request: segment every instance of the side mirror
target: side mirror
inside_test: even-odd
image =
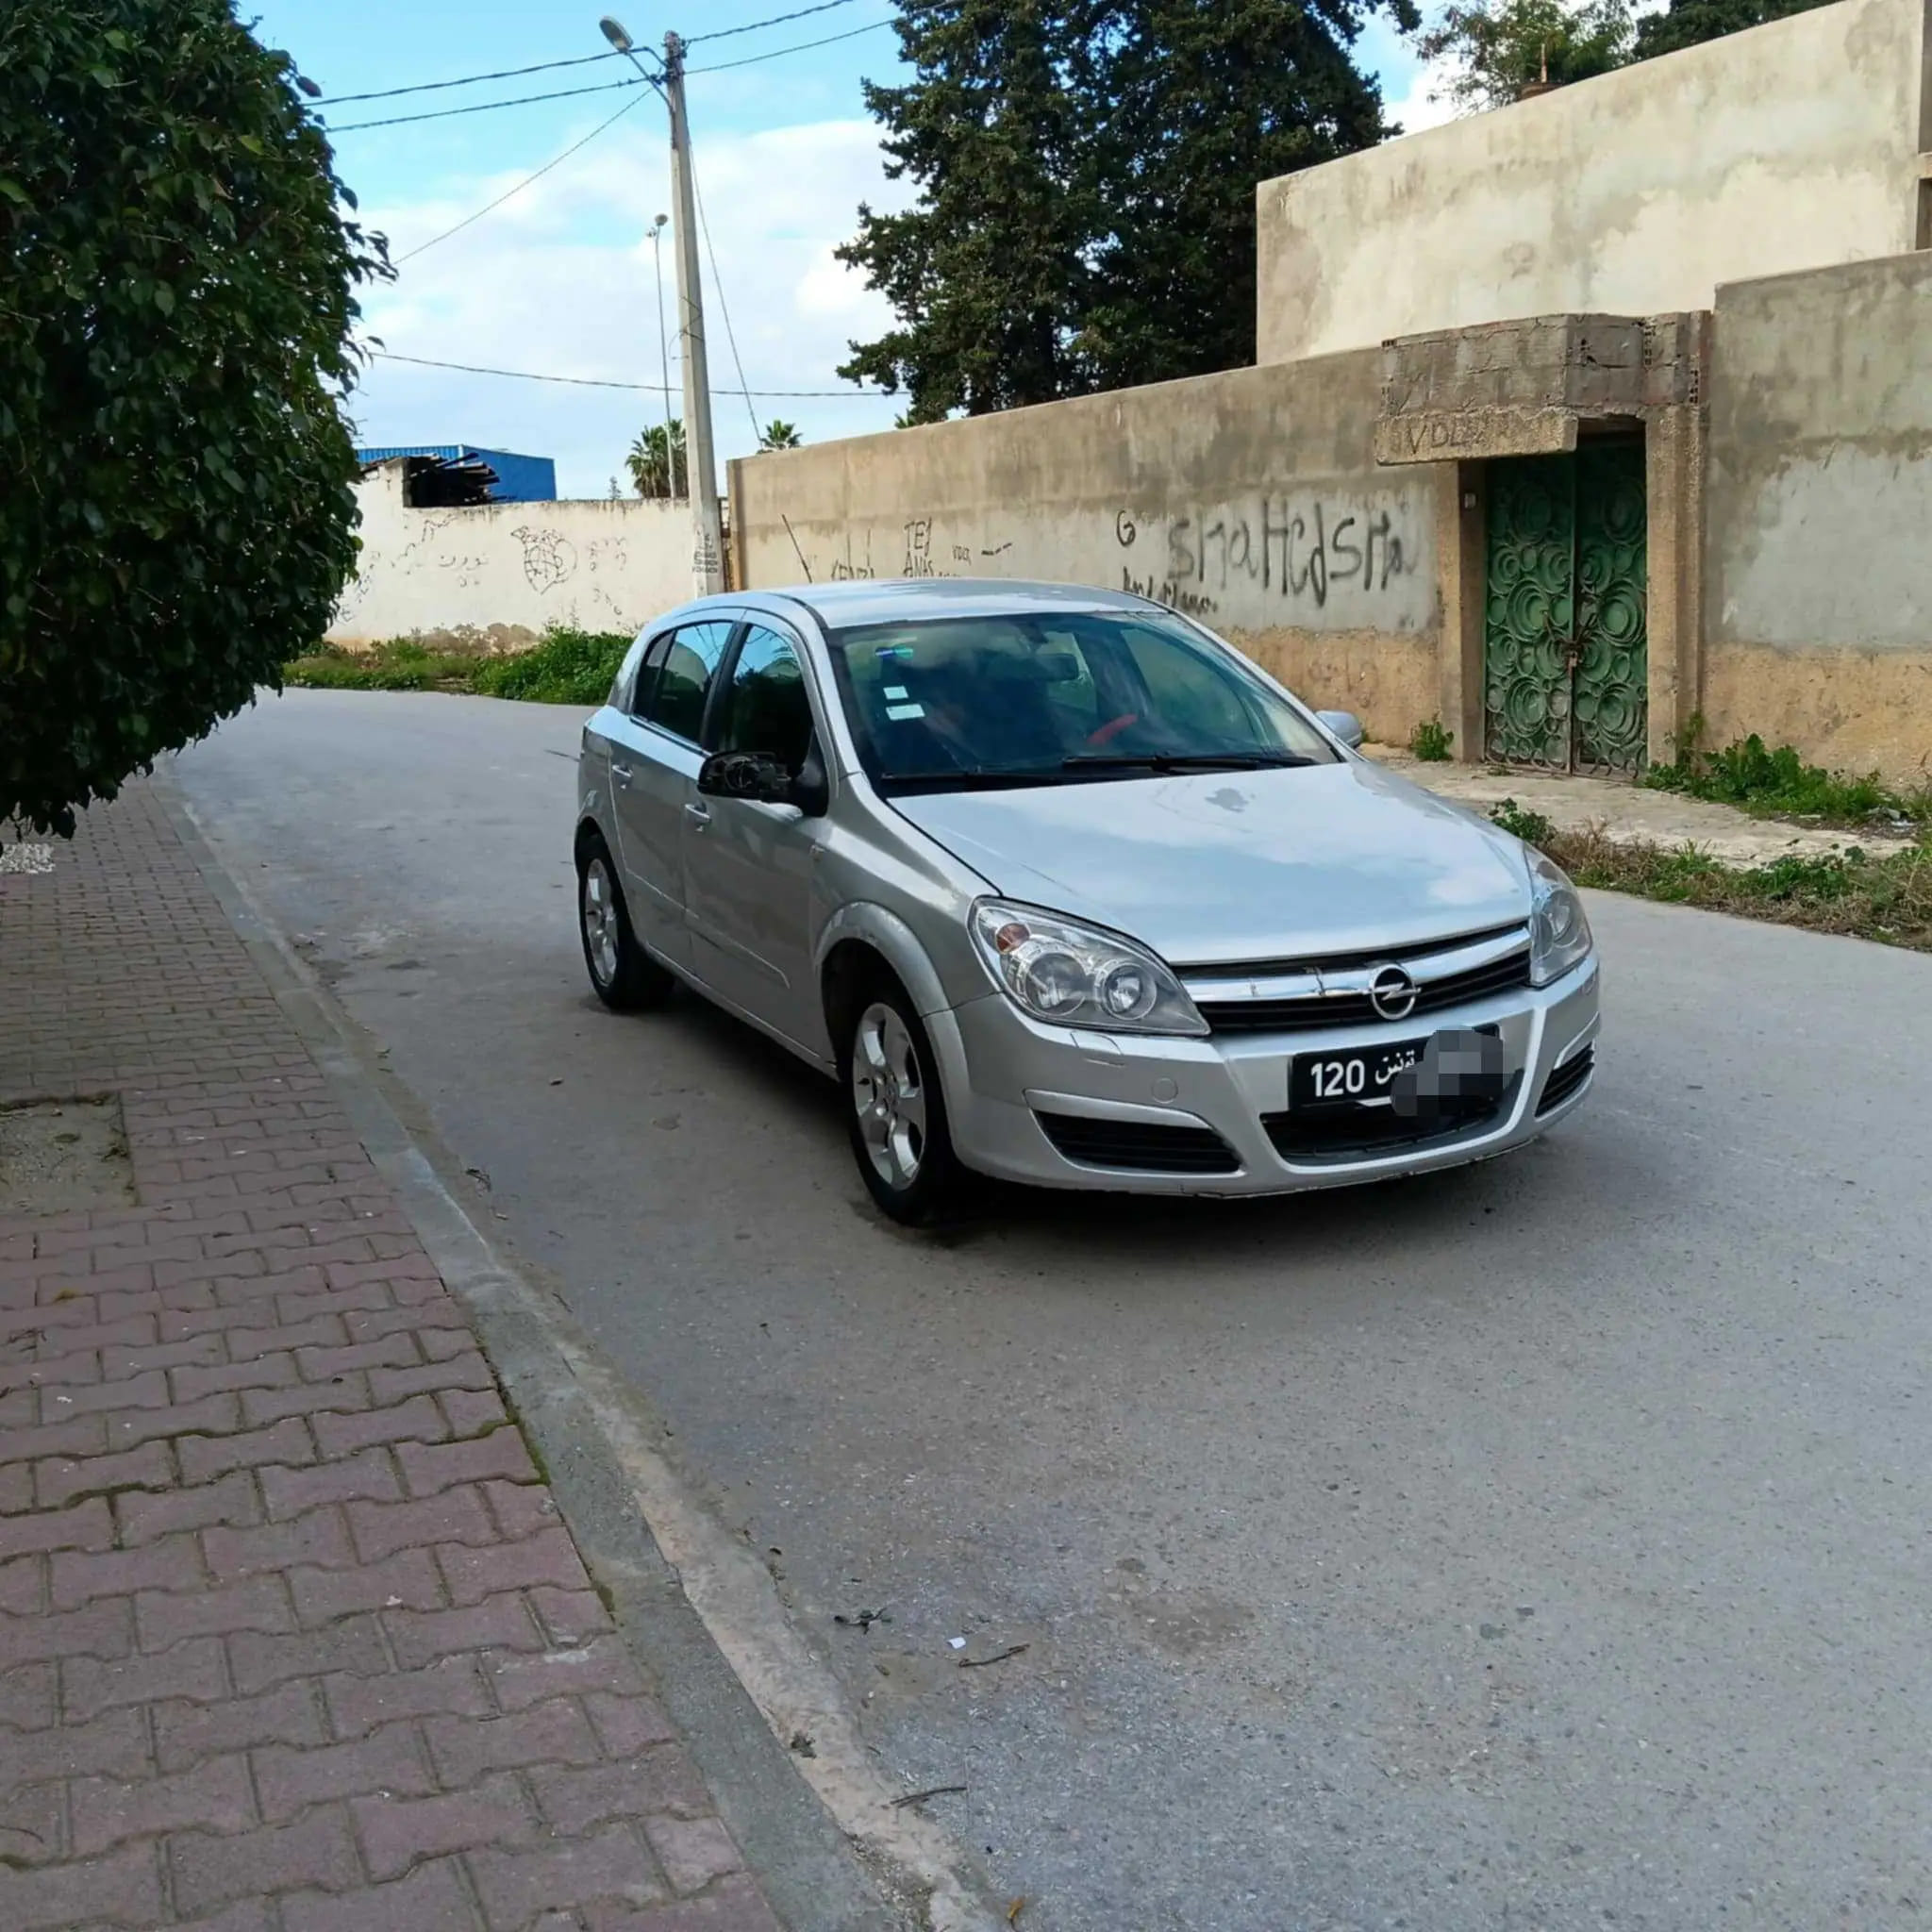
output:
[[[830,803],[829,785],[815,742],[796,774],[767,754],[737,752],[712,754],[704,760],[696,776],[696,790],[703,795],[791,805],[807,817],[823,816]]]
[[[696,778],[696,788],[701,795],[774,803],[789,802],[791,775],[776,760],[764,754],[739,752],[710,754],[702,763]]]
[[[1353,713],[1341,710],[1322,710],[1316,714],[1319,721],[1328,731],[1349,748],[1357,750],[1364,741],[1365,732],[1360,720]]]

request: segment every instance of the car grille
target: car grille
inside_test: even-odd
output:
[[[1415,1003],[1402,1021],[1451,1009],[1529,986],[1530,955],[1527,936],[1520,926],[1476,935],[1423,951],[1374,954],[1236,968],[1188,969],[1182,976],[1211,1033],[1309,1030],[1382,1022],[1366,986],[1378,969],[1393,963],[1408,971],[1419,987]]]
[[[1239,1171],[1239,1159],[1218,1134],[1206,1127],[1101,1119],[1038,1110],[1035,1116],[1051,1143],[1065,1158],[1089,1167],[1147,1173],[1197,1174],[1232,1174]]]
[[[1370,1158],[1449,1142],[1488,1131],[1507,1110],[1516,1081],[1501,1101],[1478,1113],[1427,1124],[1395,1114],[1392,1108],[1364,1108],[1314,1113],[1287,1111],[1264,1114],[1260,1121],[1277,1153],[1285,1159],[1310,1165]]]
[[[1537,1108],[1538,1116],[1548,1113],[1565,1102],[1580,1089],[1593,1072],[1594,1047],[1591,1045],[1548,1075]]]

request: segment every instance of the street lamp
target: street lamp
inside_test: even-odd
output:
[[[675,258],[686,440],[685,480],[693,521],[693,582],[700,595],[723,590],[723,540],[717,489],[689,131],[684,88],[684,42],[675,32],[666,34],[661,74],[654,75],[640,60],[630,35],[613,16],[599,17],[600,32],[612,48],[626,58],[665,101],[670,120]],[[667,468],[671,464],[667,424]],[[663,372],[668,391],[668,361]]]
[[[675,500],[678,493],[672,425],[671,391],[668,380],[668,356],[661,268],[661,235],[669,220],[668,215],[660,212],[655,217],[651,231],[654,252],[660,342],[660,383],[665,420],[667,480],[667,494]]]

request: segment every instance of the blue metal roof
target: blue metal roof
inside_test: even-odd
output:
[[[469,445],[447,444],[369,447],[356,450],[358,460],[365,465],[401,457],[423,456],[452,461],[477,459],[487,463],[499,478],[489,493],[493,501],[549,501],[557,498],[555,464],[550,458]]]

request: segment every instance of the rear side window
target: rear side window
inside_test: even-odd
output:
[[[711,680],[721,662],[734,626],[728,620],[683,625],[654,646],[646,669],[663,652],[641,714],[658,727],[695,743],[699,737]]]
[[[631,709],[639,674],[645,653],[645,641],[641,635],[627,651],[615,678],[607,702],[612,708],[626,711]]]

